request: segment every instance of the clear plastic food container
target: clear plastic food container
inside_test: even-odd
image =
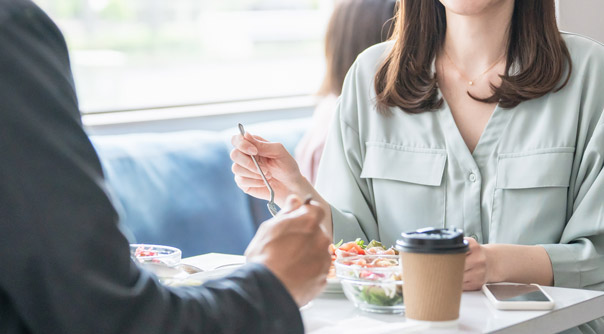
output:
[[[339,258],[335,260],[336,276],[340,279],[343,290],[346,296],[355,306],[364,311],[382,313],[401,313],[405,310],[403,292],[402,269],[400,263],[399,256],[395,255],[358,255],[353,256]]]

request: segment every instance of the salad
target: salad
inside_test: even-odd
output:
[[[393,248],[386,248],[380,242],[373,240],[366,245],[361,238],[351,242],[335,244],[330,247],[330,251],[334,265],[333,277],[337,276],[341,281],[346,296],[360,309],[372,312],[383,312],[390,313],[401,312],[404,308],[402,273],[399,263],[398,252]]]
[[[135,251],[135,257],[141,257],[154,256],[158,255],[158,252],[153,251],[153,247],[146,247],[143,245],[139,246],[138,246]]]
[[[398,252],[392,247],[386,249],[379,241],[373,240],[366,245],[364,244],[364,240],[357,238],[356,240],[344,243],[342,240],[336,244],[332,244],[329,246],[329,250],[332,260],[331,266],[328,275],[328,279],[336,279],[335,267],[334,264],[337,258],[343,258],[354,257],[358,255],[398,255]],[[394,265],[398,265],[398,261],[394,264],[390,262],[377,259],[371,263],[365,263],[367,262],[361,259],[357,259],[355,263],[348,263],[351,265],[357,265],[367,267],[373,267],[380,266],[384,267]]]
[[[132,259],[136,262],[142,264],[154,264],[170,266],[175,266],[180,262],[182,252],[178,249],[173,247],[158,245],[136,244],[130,244],[130,254]]]
[[[392,283],[393,284],[382,285],[366,286],[362,287],[354,286],[352,288],[358,299],[370,305],[385,307],[398,306],[402,306],[404,301],[403,296],[402,284],[398,284]]]

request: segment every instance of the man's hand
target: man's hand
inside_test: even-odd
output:
[[[328,249],[331,240],[320,223],[325,214],[324,210],[313,202],[304,205],[297,196],[291,196],[287,199],[285,208],[275,217],[263,223],[245,252],[248,262],[255,262],[264,264],[284,285],[299,306],[303,306],[320,293],[326,283],[326,278],[331,261]]]

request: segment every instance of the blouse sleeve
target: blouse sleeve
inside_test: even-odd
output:
[[[549,254],[552,264],[555,286],[604,290],[604,139],[604,110],[590,137],[586,142],[580,162],[574,186],[569,195],[574,197],[574,203],[572,209],[572,214],[564,230],[559,244],[550,244],[542,245]]]
[[[377,223],[373,210],[373,195],[367,179],[360,178],[363,163],[362,150],[363,146],[357,129],[346,120],[347,116],[356,114],[359,109],[356,90],[356,65],[352,66],[345,81],[341,98],[338,102],[334,119],[328,135],[325,148],[321,160],[317,177],[316,187],[319,192],[331,205],[333,228],[333,237],[335,242],[353,240],[357,238],[368,239],[379,239]]]

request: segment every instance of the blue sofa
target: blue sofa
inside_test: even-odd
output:
[[[238,130],[234,127],[223,131],[183,131],[179,132],[92,136],[91,139],[101,159],[110,195],[120,214],[122,229],[131,242],[170,245],[181,249],[185,257],[211,252],[242,254],[262,221],[270,218],[265,201],[253,198],[243,193],[234,182],[229,155],[232,148],[229,140]],[[297,119],[253,124],[245,127],[252,133],[260,135],[268,140],[281,142],[292,152],[308,124],[309,119]]]

